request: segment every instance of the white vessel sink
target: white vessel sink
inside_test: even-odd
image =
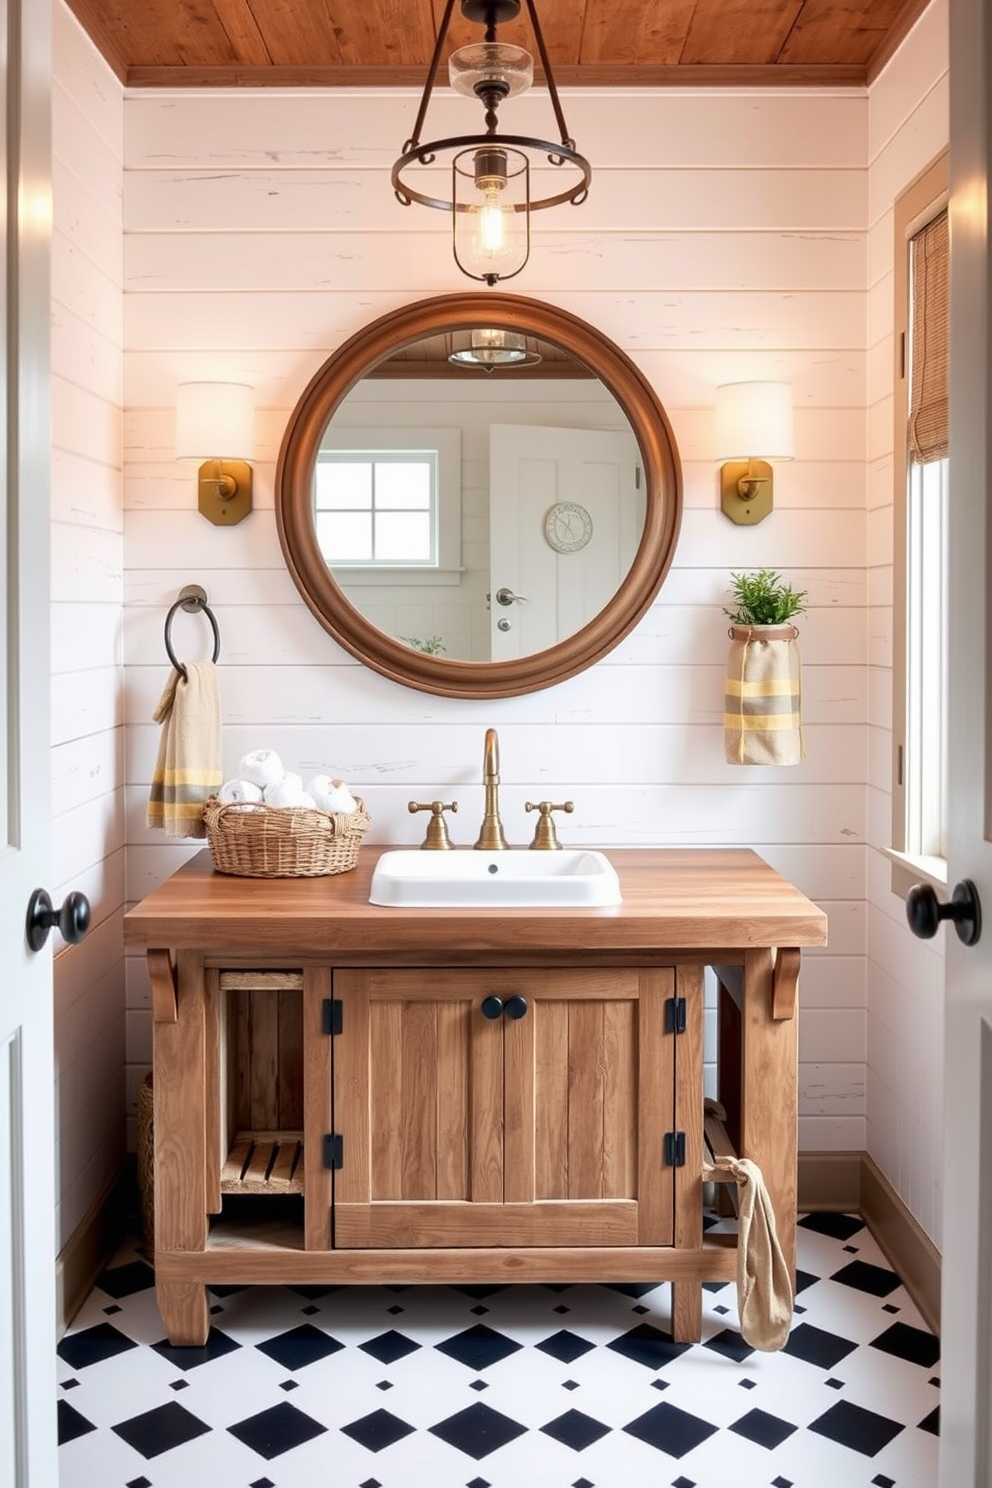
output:
[[[513,850],[498,851],[458,850],[447,852],[399,849],[383,853],[374,869],[368,902],[376,905],[412,908],[532,908],[617,906],[623,902],[617,873],[607,858],[599,851],[566,849],[547,851]]]

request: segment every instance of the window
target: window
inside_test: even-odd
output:
[[[318,453],[313,492],[315,532],[320,549],[329,566],[347,571],[348,584],[383,585],[395,581],[397,569],[403,569],[403,583],[459,583],[461,559],[461,443],[458,429],[343,429],[332,425],[325,433]]]
[[[944,155],[896,201],[896,335],[894,579],[893,738],[893,890],[901,895],[921,876],[939,884],[946,884],[947,717],[946,682],[947,610],[947,510],[949,486],[948,425],[949,248],[947,214],[947,161]]]

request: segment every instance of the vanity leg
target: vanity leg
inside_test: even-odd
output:
[[[760,1166],[774,1214],[780,1246],[791,1275],[795,1275],[795,1231],[797,1215],[797,1017],[773,1018],[773,956],[769,949],[745,950],[742,1010],[741,1133],[740,1154]]]
[[[156,1282],[156,1299],[169,1342],[173,1347],[201,1346],[206,1343],[209,1331],[209,1314],[206,1289],[203,1283],[170,1281]]]
[[[672,1303],[672,1341],[678,1343],[697,1343],[701,1340],[702,1317],[702,1283],[697,1281],[681,1281],[671,1283]]]

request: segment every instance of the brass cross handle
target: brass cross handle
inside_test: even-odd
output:
[[[407,804],[409,813],[414,814],[420,811],[430,811],[431,815],[424,840],[421,846],[423,850],[449,850],[453,848],[443,814],[446,810],[456,814],[458,810],[457,800],[446,804],[440,801],[421,803],[411,801]]]
[[[555,811],[562,811],[570,815],[574,810],[574,804],[571,800],[556,804],[549,801],[534,803],[527,801],[524,809],[529,813],[536,810],[540,813],[530,848],[540,850],[551,850],[560,849],[561,845],[557,837],[555,826],[551,813]]]

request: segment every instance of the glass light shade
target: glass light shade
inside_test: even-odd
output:
[[[449,79],[452,89],[466,96],[477,98],[489,83],[499,84],[503,98],[514,97],[527,90],[533,83],[533,60],[529,53],[519,47],[499,42],[484,42],[466,46],[454,51],[449,58]]]
[[[743,382],[719,386],[716,390],[716,444],[715,459],[720,462],[758,458],[768,461],[793,459],[794,453],[792,394],[791,384],[780,382]]]
[[[175,458],[202,461],[217,459],[252,461],[255,455],[254,390],[250,385],[212,382],[190,382],[177,386]]]
[[[453,351],[448,358],[450,362],[488,368],[510,365],[532,365],[542,361],[538,352],[528,352],[524,336],[518,333],[494,328],[479,328],[471,331],[469,345]]]
[[[452,190],[454,209],[452,216],[453,249],[456,261],[464,273],[491,284],[513,276],[521,270],[529,257],[529,161],[522,152],[501,145],[497,148],[467,149],[455,156],[452,163]]]

